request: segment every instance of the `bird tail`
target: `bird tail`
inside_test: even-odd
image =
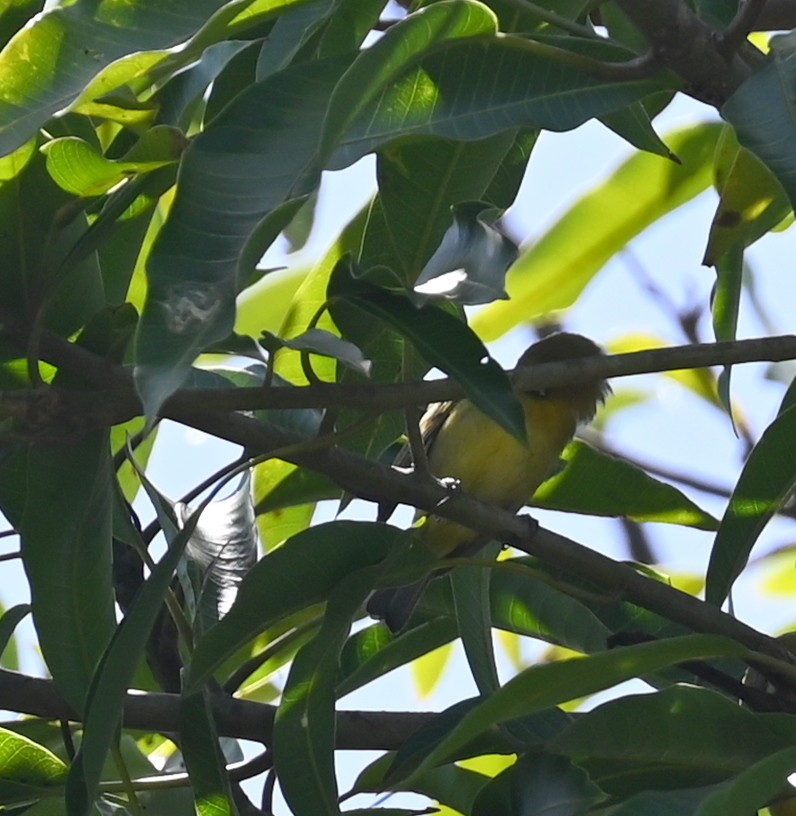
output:
[[[373,618],[383,621],[393,634],[398,634],[405,629],[416,607],[433,576],[428,575],[413,584],[378,590],[371,595],[366,604],[366,610]]]

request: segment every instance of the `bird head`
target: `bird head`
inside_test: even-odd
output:
[[[579,334],[561,332],[546,337],[530,346],[518,360],[516,372],[519,372],[545,363],[564,362],[576,359],[601,356],[603,352],[601,348],[591,340]],[[598,404],[602,404],[611,392],[609,384],[603,379],[588,378],[580,382],[543,389],[522,389],[525,393],[542,398],[561,401],[567,404],[573,413],[577,422],[586,422],[593,418]]]

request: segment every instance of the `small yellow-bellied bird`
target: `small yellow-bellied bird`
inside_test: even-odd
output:
[[[563,448],[571,441],[578,425],[590,421],[611,389],[602,379],[539,390],[520,390],[516,373],[540,364],[601,355],[601,349],[589,339],[573,333],[556,333],[530,346],[519,359],[514,377],[515,388],[525,412],[527,442],[521,442],[484,414],[468,399],[432,405],[421,420],[420,427],[431,473],[440,478],[453,478],[465,492],[514,513],[529,502],[539,485],[556,471]],[[487,542],[482,535],[466,527],[433,515],[426,518],[417,531],[431,551],[439,557],[471,554]],[[410,586],[378,590],[368,601],[367,610],[373,617],[383,620],[394,633],[404,628],[427,583],[426,579]]]

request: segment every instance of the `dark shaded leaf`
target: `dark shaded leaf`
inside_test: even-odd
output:
[[[739,644],[722,637],[692,635],[620,648],[590,656],[530,667],[510,680],[495,693],[468,712],[461,721],[425,758],[419,767],[420,772],[444,760],[462,746],[495,725],[564,702],[611,687],[632,677],[640,677],[686,660],[722,656],[739,656],[747,652]]]
[[[27,484],[25,511],[20,526],[23,560],[31,591],[31,606],[41,648],[48,666],[62,694],[76,710],[82,712],[92,675],[114,630],[113,598],[111,572],[111,540],[113,475],[107,430],[96,430],[86,434],[78,443],[50,447],[36,446],[28,452],[26,472]]]
[[[540,638],[586,654],[605,650],[610,631],[588,607],[576,598],[562,591],[536,575],[532,569],[521,571],[499,566],[493,572],[491,584],[492,625],[522,634]]]
[[[331,591],[321,627],[316,637],[300,650],[293,661],[274,723],[273,742],[274,764],[283,794],[293,812],[338,815],[340,811],[334,762],[336,725],[335,686],[338,674],[339,656],[352,622],[371,591],[384,567],[378,564],[359,569],[343,578]]]
[[[343,648],[340,660],[340,679],[335,693],[341,697],[367,684],[390,671],[414,660],[453,640],[459,634],[456,622],[451,618],[438,617],[402,632],[398,637],[394,635],[381,623],[374,624],[352,635]]]
[[[344,294],[346,301],[387,322],[410,341],[427,361],[458,381],[472,401],[487,415],[520,440],[526,439],[524,414],[507,375],[491,357],[479,339],[465,323],[446,311],[430,306],[416,308],[404,297],[364,283],[350,286]]]
[[[186,680],[189,689],[203,682],[223,661],[265,629],[290,614],[326,600],[335,586],[353,570],[382,561],[395,548],[410,549],[414,540],[409,533],[381,524],[361,522],[332,522],[306,530],[293,538],[280,548],[260,560],[244,579],[235,602],[228,614],[197,643]]]
[[[139,474],[158,515],[158,520],[169,544],[169,549],[153,569],[136,596],[129,611],[117,628],[94,673],[86,702],[83,738],[78,752],[70,768],[67,784],[67,806],[70,816],[88,816],[96,798],[103,767],[112,742],[116,737],[121,720],[124,697],[144,653],[145,645],[162,605],[163,597],[168,588],[177,565],[202,509],[202,504],[192,518],[178,531],[169,503],[156,491],[143,475]],[[213,498],[212,492],[205,503]]]
[[[519,814],[553,814],[557,816],[578,816],[605,797],[601,790],[590,780],[587,774],[564,757],[550,754],[536,754],[532,753],[519,758],[515,764],[501,773],[483,787],[474,802],[471,816],[515,816]]]
[[[233,801],[224,758],[219,746],[218,738],[210,706],[209,692],[204,688],[182,696],[179,713],[180,746],[191,781],[197,816],[237,816],[237,810]]]

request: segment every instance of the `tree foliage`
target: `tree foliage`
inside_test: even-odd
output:
[[[795,337],[736,340],[740,306],[757,297],[743,277],[746,248],[789,223],[796,194],[796,34],[760,35],[796,26],[792,0],[448,0],[386,5],[383,0],[77,0],[59,3],[18,0],[0,8],[0,219],[4,263],[0,286],[0,507],[20,548],[1,564],[10,582],[21,559],[29,597],[0,617],[0,700],[7,711],[30,715],[0,728],[0,803],[8,813],[269,813],[275,784],[295,816],[413,812],[403,798],[357,811],[347,804],[352,793],[416,792],[464,816],[676,814],[747,816],[787,797],[786,777],[796,769],[796,659],[785,644],[722,611],[764,528],[787,504],[796,480],[793,387],[759,439],[734,417],[749,454],[718,519],[669,480],[611,452],[599,431],[567,448],[563,469],[544,484],[533,504],[576,514],[621,518],[634,561],[620,560],[390,463],[420,406],[465,395],[508,431],[523,432],[512,383],[483,344],[520,327],[549,331],[628,242],[712,185],[719,196],[703,259],[716,271],[710,310],[712,342],[700,343],[693,315],[678,314],[685,345],[626,339],[625,353],[534,368],[526,383],[542,389],[592,376],[614,378],[616,396],[598,423],[621,422],[620,408],[636,398],[619,377],[663,371],[723,412],[731,427],[730,374],[742,362],[796,360]],[[502,216],[515,200],[541,131],[566,132],[595,119],[627,141],[631,156],[531,244],[521,244]],[[503,557],[494,544],[432,583],[408,629],[395,636],[363,611],[373,589],[418,579],[440,565],[410,531],[380,519],[398,503],[434,512],[514,547]],[[478,693],[437,714],[337,710],[339,699],[459,638]],[[323,172],[342,169],[375,154],[377,191],[312,265],[270,269],[265,253],[311,233]],[[239,457],[176,502],[146,476],[162,420],[170,420],[238,445]],[[709,564],[693,593],[678,589],[652,567],[644,531],[650,522],[700,529],[712,542]],[[16,673],[15,629],[30,614],[48,679]],[[719,115],[662,136],[653,121],[683,95]],[[549,661],[519,660],[510,679],[499,679],[495,643],[556,646]],[[312,521],[319,501],[379,505],[379,520]],[[349,791],[339,789],[336,751],[379,750]],[[642,677],[650,693],[623,693],[589,711],[575,702]],[[240,762],[240,739],[259,742],[261,753]],[[250,777],[264,797],[253,805]],[[423,381],[433,367],[445,378]]]

